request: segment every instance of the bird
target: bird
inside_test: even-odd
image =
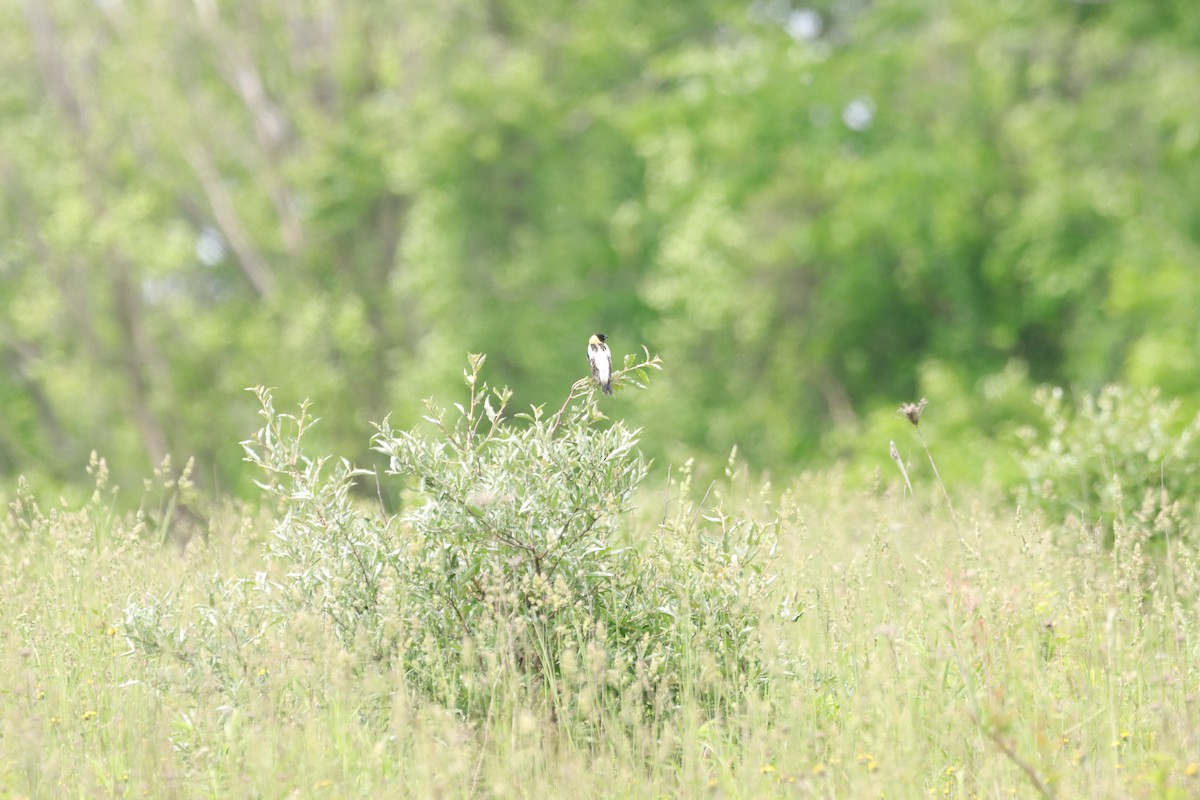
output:
[[[612,382],[612,355],[606,343],[607,336],[601,332],[590,336],[587,354],[593,378],[598,382],[603,393],[609,395],[613,395]]]

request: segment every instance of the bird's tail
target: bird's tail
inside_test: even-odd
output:
[[[610,396],[614,394],[612,386],[611,379],[605,382],[601,383],[601,388],[603,393]]]

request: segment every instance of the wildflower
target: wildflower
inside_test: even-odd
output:
[[[771,774],[776,772],[776,768],[770,764],[766,764],[761,769],[761,774]]]
[[[873,755],[869,753],[862,754],[859,754],[856,758],[856,763],[865,766],[868,771],[872,772],[876,771],[878,767],[875,759]]]
[[[822,775],[826,772],[826,765],[822,763],[818,763],[812,767],[812,774],[818,777]]]
[[[1194,777],[1198,774],[1200,774],[1200,764],[1193,762],[1189,762],[1184,769],[1184,775],[1187,777]]]
[[[97,712],[93,710],[89,710],[81,713],[81,721],[86,722],[90,721],[98,716]]]
[[[915,426],[918,426],[923,412],[928,402],[926,398],[922,398],[918,403],[909,403],[901,405],[897,413],[903,416]]]

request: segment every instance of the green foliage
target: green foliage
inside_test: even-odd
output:
[[[1200,654],[1200,554],[1193,541],[1172,536],[1152,585],[1139,565],[1138,542],[1120,537],[1106,558],[1099,536],[1060,537],[996,496],[959,504],[959,527],[942,513],[921,520],[896,483],[863,493],[824,473],[787,486],[765,486],[736,462],[711,486],[680,469],[662,486],[642,487],[616,523],[618,538],[643,555],[637,582],[655,586],[669,614],[657,615],[684,685],[651,697],[624,681],[616,643],[593,632],[584,649],[565,648],[550,686],[514,666],[510,648],[489,650],[481,640],[449,654],[461,667],[434,698],[399,657],[376,658],[364,624],[351,636],[324,608],[320,572],[356,562],[335,541],[308,565],[263,554],[290,528],[330,540],[337,538],[299,512],[341,514],[328,488],[342,483],[337,462],[312,475],[295,438],[295,421],[308,416],[275,414],[263,427],[275,454],[254,448],[273,469],[261,472],[280,513],[233,507],[212,518],[208,537],[161,547],[143,516],[118,510],[98,468],[96,495],[40,508],[26,487],[0,519],[0,733],[0,782],[15,796],[161,797],[561,797],[1034,796],[1040,785],[1057,797],[1191,797],[1200,768],[1194,745],[1200,719],[1191,676]],[[739,551],[748,517],[778,523],[772,592],[748,591]],[[752,693],[707,632],[750,617],[762,666]],[[399,622],[406,591],[385,566],[378,605],[384,629]],[[410,533],[353,500],[349,504],[400,547]],[[469,687],[474,713],[464,714],[451,683]],[[505,416],[503,439],[527,424]],[[309,602],[290,585],[314,588]],[[435,425],[422,435],[442,442]],[[462,417],[446,412],[450,431]]]
[[[777,523],[718,506],[704,512],[685,501],[649,535],[627,522],[647,470],[633,430],[602,415],[591,378],[578,381],[557,413],[509,414],[509,390],[490,389],[481,379],[484,356],[472,356],[465,377],[470,399],[450,413],[429,403],[429,432],[395,430],[385,420],[373,441],[388,460],[387,476],[352,467],[348,461],[305,456],[303,440],[314,423],[305,405],[297,415],[276,412],[270,392],[258,390],[265,425],[243,448],[265,477],[258,484],[274,502],[278,517],[268,553],[284,574],[240,580],[215,576],[206,583],[208,599],[194,623],[168,622],[180,614],[169,597],[132,604],[126,612],[126,634],[146,654],[169,651],[185,663],[230,685],[247,678],[227,656],[240,653],[271,625],[291,625],[298,615],[315,614],[328,623],[337,639],[361,663],[396,663],[416,693],[474,716],[487,714],[497,682],[517,681],[569,723],[584,723],[606,708],[659,717],[687,697],[714,712],[739,702],[765,680],[762,644],[756,633],[772,575]],[[354,486],[363,479],[405,482],[404,513],[388,519],[355,496]],[[644,385],[660,360],[630,358],[614,377],[618,388]]]
[[[421,635],[411,637],[404,658],[421,683],[462,672],[462,645],[509,653],[523,673],[550,686],[562,676],[564,654],[599,648],[620,702],[630,703],[629,691],[664,703],[686,686],[695,652],[712,658],[723,679],[740,676],[739,692],[751,688],[762,674],[753,640],[758,604],[770,578],[762,572],[772,550],[773,532],[759,523],[720,512],[709,518],[716,531],[695,530],[677,517],[639,548],[622,523],[647,472],[634,432],[618,421],[606,426],[589,380],[581,403],[574,404],[580,383],[557,414],[547,416],[537,407],[517,425],[505,415],[509,391],[490,390],[479,381],[483,356],[473,356],[466,378],[471,400],[446,422],[446,412],[430,407],[434,437],[381,426],[374,444],[389,458],[389,473],[411,481],[406,536],[396,564],[406,589],[406,628]],[[617,372],[620,383],[659,365],[650,358]],[[436,654],[437,668],[424,660]]]
[[[1086,527],[1099,524],[1111,538],[1114,524],[1136,532],[1138,538],[1194,537],[1200,494],[1200,415],[1185,424],[1180,418],[1180,402],[1162,400],[1157,390],[1143,391],[1110,385],[1094,396],[1084,394],[1071,404],[1061,389],[1040,389],[1035,398],[1044,415],[1044,432],[1031,427],[1021,431],[1026,449],[1021,459],[1025,482],[1018,492],[1023,501],[1045,512],[1054,524],[1067,521]]]
[[[534,676],[555,672],[563,640],[596,623],[620,631],[648,612],[631,599],[625,576],[636,574],[631,552],[618,535],[620,521],[646,472],[634,432],[619,423],[603,428],[596,425],[603,418],[593,397],[548,419],[535,407],[520,428],[507,419],[510,391],[489,390],[479,373],[484,357],[472,356],[466,380],[471,397],[448,424],[445,411],[431,405],[428,420],[437,431],[434,437],[394,430],[385,421],[374,440],[376,448],[388,457],[388,473],[410,482],[415,493],[407,498],[407,539],[399,570],[406,586],[410,610],[409,628],[435,640],[439,659],[446,660],[466,640],[491,650],[505,643]],[[420,664],[422,644],[418,638],[407,658]]]
[[[903,399],[926,395],[937,408],[961,407],[963,451],[990,436],[988,404],[973,391],[1018,364],[1033,380],[1092,390],[1113,379],[1169,392],[1200,408],[1193,271],[1200,240],[1200,135],[1196,123],[1197,25],[1185,0],[1152,4],[889,0],[879,2],[702,0],[678,5],[364,0],[351,4],[213,1],[186,6],[46,1],[4,7],[0,16],[0,214],[0,405],[11,424],[0,428],[0,474],[67,479],[93,448],[108,455],[117,482],[129,484],[172,453],[181,464],[194,455],[198,488],[252,496],[251,470],[230,443],[253,423],[239,399],[244,386],[275,385],[279,398],[311,397],[326,416],[312,443],[366,466],[373,457],[361,426],[388,413],[402,429],[421,419],[420,396],[443,396],[456,385],[458,353],[487,349],[499,382],[519,387],[519,407],[553,402],[562,383],[582,373],[585,336],[603,329],[616,349],[643,340],[678,364],[629,416],[648,456],[715,464],[736,444],[749,464],[781,474],[846,448],[830,428],[877,425]],[[922,385],[929,370],[949,370],[953,396],[937,396]]]

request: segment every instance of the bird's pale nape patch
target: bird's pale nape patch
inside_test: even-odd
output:
[[[610,350],[605,343],[607,336],[601,333],[590,336],[587,354],[593,377],[599,385],[604,394],[612,395],[613,391],[611,383],[612,373],[612,359]]]

